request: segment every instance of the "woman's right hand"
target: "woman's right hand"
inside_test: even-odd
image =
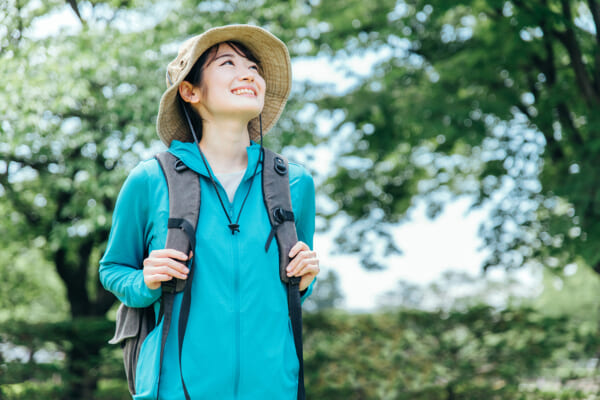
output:
[[[189,270],[184,262],[193,256],[191,252],[189,257],[183,253],[173,249],[153,250],[148,257],[143,262],[143,268],[144,282],[149,289],[158,289],[163,281],[169,281],[174,277],[180,279],[187,279]]]

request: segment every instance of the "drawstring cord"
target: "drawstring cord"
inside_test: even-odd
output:
[[[244,206],[251,190],[258,167],[264,160],[263,151],[262,117],[262,114],[259,114],[260,138],[260,146],[259,159],[256,164],[250,183],[248,190],[245,196],[236,219],[235,223],[233,223],[221,197],[216,183],[210,169],[207,161],[200,147],[198,138],[186,108],[183,103],[181,107],[183,109],[187,122],[192,134],[195,143],[200,153],[203,162],[208,172],[210,179],[218,197],[220,203],[229,223],[228,226],[231,231],[232,235],[240,231],[239,226],[239,221]],[[182,104],[183,100],[179,99]]]

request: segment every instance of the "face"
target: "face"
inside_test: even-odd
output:
[[[216,54],[210,57],[203,70],[202,80],[199,89],[198,103],[191,102],[205,120],[215,120],[220,118],[237,119],[244,119],[246,123],[259,115],[263,108],[266,86],[265,81],[260,74],[257,64],[247,59],[226,43],[217,47]]]

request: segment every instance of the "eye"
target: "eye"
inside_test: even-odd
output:
[[[224,61],[221,65],[221,66],[228,65],[234,65],[232,60],[228,60]]]
[[[255,65],[252,65],[248,68],[253,69],[255,69],[253,70],[259,71],[259,70],[258,66],[254,64]]]

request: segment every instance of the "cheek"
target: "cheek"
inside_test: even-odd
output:
[[[262,87],[263,94],[267,89],[267,85],[265,80],[260,75],[257,79],[257,84],[261,86],[259,87]]]
[[[261,89],[262,87],[261,94],[261,98],[264,103],[265,93],[266,95],[267,86],[265,81],[261,76],[257,81],[257,86],[258,84]]]
[[[209,89],[205,83],[204,79],[200,84],[199,87],[199,92],[200,102],[203,103],[205,102],[208,96],[209,90]]]

